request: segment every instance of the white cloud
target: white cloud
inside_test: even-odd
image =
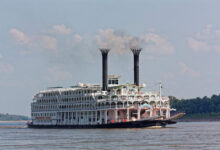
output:
[[[21,31],[17,30],[19,29],[12,28],[14,29],[10,29],[9,32],[13,37],[19,44],[29,44],[31,41],[31,39]]]
[[[0,59],[4,57],[2,55],[0,52]]]
[[[189,37],[188,40],[189,47],[194,51],[199,52],[206,52],[211,51],[220,52],[220,29],[213,29],[213,25],[207,25],[202,31],[198,33],[193,37]]]
[[[101,48],[110,48],[114,51],[113,52],[123,53],[128,50],[128,46],[127,46],[132,39],[133,38],[129,36],[125,36],[117,35],[114,30],[115,29],[105,29],[107,30],[100,29],[99,32],[98,36],[97,34],[96,37],[97,45]]]
[[[26,46],[33,48],[41,48],[45,49],[54,50],[57,48],[57,42],[56,38],[52,37],[53,36],[42,35],[38,35],[28,36],[24,33],[23,32],[18,30],[19,29],[10,29],[9,32],[17,42]]]
[[[83,37],[82,36],[78,34],[74,34],[74,35],[67,39],[66,42],[66,46],[67,48],[71,48],[71,49],[78,46],[79,47],[80,46],[82,49],[82,45],[80,45],[82,43],[83,39]],[[88,40],[87,43],[84,45],[88,45]]]
[[[200,39],[206,39],[211,37],[209,36],[213,33],[212,32],[213,25],[210,24],[206,25],[206,27],[200,32],[196,33],[196,37]]]
[[[199,77],[200,75],[201,74],[197,71],[186,65],[185,63],[181,62],[179,63],[180,67],[180,73],[183,75],[187,75],[193,77]]]
[[[189,38],[188,41],[190,48],[194,49],[193,50],[198,52],[199,51],[209,51],[210,49],[210,47],[206,41],[200,41],[196,39],[192,38]]]
[[[79,43],[83,40],[82,36],[78,35],[80,34],[75,34],[74,37],[74,43]]]
[[[144,35],[139,37],[135,37],[124,35],[119,34],[113,29],[104,29],[106,30],[100,29],[99,32],[98,36],[97,34],[96,37],[97,45],[101,48],[110,48],[114,51],[113,52],[121,53],[121,54],[127,51],[131,48],[135,48],[140,47],[149,52],[156,54],[168,54],[173,52],[173,46],[163,37],[155,33],[148,33]]]
[[[57,42],[56,38],[49,36],[43,35],[45,36],[40,36],[38,39],[39,44],[44,48],[51,50],[55,50],[57,47]]]
[[[13,68],[10,64],[6,64],[2,62],[0,62],[0,72],[7,73],[11,73],[13,70]]]
[[[152,52],[157,53],[168,54],[173,52],[174,51],[173,47],[170,42],[166,40],[166,39],[159,35],[154,33],[148,33],[140,37],[140,39],[145,46],[147,50]]]
[[[61,25],[54,25],[52,28],[53,32],[61,34],[68,34],[72,33],[72,30],[71,29],[66,27],[64,24],[59,24]]]
[[[61,68],[57,66],[52,66],[54,67],[48,68],[48,75],[45,79],[49,82],[63,81],[72,77],[72,74],[69,72],[61,70]]]
[[[29,54],[36,50],[44,53],[49,51],[47,50],[52,50],[55,52],[49,54],[53,59],[56,57],[68,57],[73,55],[73,49],[80,49],[79,56],[91,55],[93,52],[88,49],[93,49],[94,45],[93,43],[94,39],[89,38],[88,37],[86,41],[81,35],[77,34],[66,35],[64,36],[59,34],[67,34],[71,32],[71,29],[68,29],[65,25],[61,24],[62,25],[54,25],[52,29],[54,34],[54,32],[61,33],[56,35],[50,34],[46,34],[46,33],[38,35],[32,35],[28,36],[24,33],[16,29],[12,29],[9,31],[17,36],[13,36],[16,40],[22,42],[25,46],[29,46],[22,49],[24,50],[20,53],[24,55]],[[160,35],[155,33],[148,33],[141,35],[143,36],[135,37],[128,35],[124,35],[120,32],[116,31],[113,29],[100,29],[95,37],[97,45],[101,48],[111,48],[112,52],[115,53],[123,54],[128,51],[130,51],[130,48],[139,48],[137,47],[143,48],[143,51],[154,54],[170,54],[174,51],[173,47],[167,39]],[[151,59],[154,58],[148,55],[147,58]],[[87,48],[91,46],[93,48]],[[61,47],[62,44],[62,49]]]
[[[219,29],[215,31],[215,34],[220,37],[220,29]]]

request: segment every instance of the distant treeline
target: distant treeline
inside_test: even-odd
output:
[[[186,114],[184,118],[213,118],[220,119],[220,95],[214,95],[210,97],[211,98],[204,96],[206,97],[201,98],[185,99],[178,99],[175,97],[171,96],[169,97],[171,100],[171,107],[176,109],[178,113],[179,112],[185,112]]]
[[[4,114],[0,113],[0,121],[15,121],[24,120],[28,120],[30,119],[26,116],[16,115]]]

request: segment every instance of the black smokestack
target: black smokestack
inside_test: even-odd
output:
[[[100,50],[102,54],[102,89],[103,91],[107,91],[108,85],[108,81],[107,83],[108,79],[108,51],[109,53],[110,49],[105,49],[104,48],[100,49]]]
[[[137,49],[132,48],[131,51],[133,52],[134,58],[134,84],[138,86],[139,86],[139,55],[141,51],[141,48],[137,48]]]

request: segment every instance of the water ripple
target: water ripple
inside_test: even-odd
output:
[[[220,122],[188,122],[186,123],[182,122],[175,125],[173,125],[167,128],[156,129],[152,128],[136,129],[30,129],[26,128],[22,125],[14,126],[5,126],[0,125],[0,150],[39,150],[61,150],[66,149],[99,150],[112,150],[110,149],[121,150],[123,149],[128,150],[144,150],[149,149],[156,150],[161,149],[168,150],[172,149],[195,150],[199,149],[216,150],[220,149]]]

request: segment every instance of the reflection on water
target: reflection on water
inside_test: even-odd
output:
[[[175,125],[170,126],[166,128],[156,129],[149,128],[139,129],[33,129],[23,128],[25,124],[16,126],[16,128],[11,128],[11,126],[2,128],[0,127],[0,149],[5,150],[13,149],[26,150],[35,150],[37,149],[42,150],[81,149],[86,149],[91,150],[96,149],[101,150],[105,149],[130,150],[136,149],[140,150],[153,149],[183,149],[187,150],[192,149],[208,149],[215,150],[220,149],[220,122],[189,122],[187,123],[179,123]],[[3,125],[0,122],[0,126]]]

